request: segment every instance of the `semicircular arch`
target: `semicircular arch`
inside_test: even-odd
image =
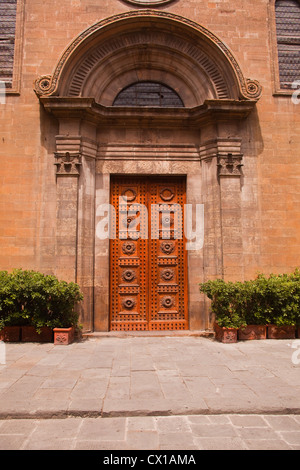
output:
[[[132,82],[149,80],[160,81],[173,88],[183,99],[185,106],[190,107],[200,105],[207,99],[258,99],[262,89],[256,81],[245,79],[234,56],[224,43],[212,33],[200,25],[178,15],[151,10],[129,12],[105,19],[88,28],[75,39],[63,53],[52,75],[41,77],[36,81],[35,91],[39,96],[91,97],[104,106],[111,106],[117,93]]]

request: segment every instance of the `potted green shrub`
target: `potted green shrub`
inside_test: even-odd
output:
[[[52,288],[51,293],[50,310],[52,314],[52,322],[54,334],[54,344],[70,344],[74,340],[76,329],[78,329],[78,313],[76,309],[77,304],[83,299],[83,296],[78,285],[72,282],[68,283],[64,281],[61,281]]]
[[[299,310],[300,304],[299,300],[300,296],[300,280],[299,271],[297,270],[291,274],[284,274],[276,275],[272,274],[268,277],[270,296],[273,299],[270,302],[272,309],[269,317],[268,330],[268,338],[273,339],[290,339],[295,338],[297,325],[299,316]]]
[[[226,282],[222,279],[217,279],[215,280],[210,280],[204,283],[200,284],[200,291],[206,294],[211,301],[211,309],[214,316],[214,327],[216,340],[226,343],[233,343],[237,341],[237,332],[240,327],[245,324],[244,320],[240,315],[237,309],[237,301],[236,303],[238,287],[234,282]]]
[[[0,278],[0,338],[4,341],[14,341],[16,342],[21,340],[21,336],[22,326],[29,323],[29,316],[26,307],[26,302],[21,294],[22,290],[22,284],[19,279],[17,279],[16,273],[9,273],[6,271],[0,271]],[[26,292],[24,297],[28,297]],[[21,296],[23,300],[19,300]]]
[[[8,329],[14,327],[16,335],[13,340],[47,342],[52,341],[55,335],[54,328],[68,327],[69,342],[74,339],[73,333],[78,321],[78,316],[75,310],[76,304],[82,300],[82,295],[77,284],[58,280],[55,276],[47,275],[34,271],[25,271],[18,269],[9,274],[6,272],[0,272],[0,326],[2,337],[6,340],[12,340],[8,338]]]
[[[239,284],[239,289],[237,302],[240,315],[244,320],[244,325],[239,328],[238,333],[238,340],[251,340],[266,339],[267,335],[266,318],[265,314],[266,314],[265,306],[261,304],[259,297],[261,293],[257,280],[250,280]]]

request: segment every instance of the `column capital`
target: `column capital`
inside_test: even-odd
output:
[[[241,169],[243,165],[242,160],[244,155],[240,154],[226,153],[228,154],[218,154],[217,159],[218,177],[226,177],[230,176],[239,177],[242,175]]]
[[[65,151],[67,152],[55,152],[54,155],[55,156],[56,174],[58,176],[74,176],[78,177],[80,175],[81,159],[81,154],[77,152],[71,152]]]

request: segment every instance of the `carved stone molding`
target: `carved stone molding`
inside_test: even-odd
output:
[[[123,0],[124,2],[137,6],[142,6],[146,7],[153,6],[159,6],[164,5],[168,3],[170,3],[175,0]]]
[[[67,152],[63,153],[55,152],[55,156],[56,174],[58,176],[79,176],[80,172],[81,162],[81,154],[77,153],[73,153]]]
[[[243,165],[242,160],[243,156],[241,154],[237,155],[234,155],[230,153],[226,154],[228,155],[218,155],[218,160],[217,164],[218,170],[218,175],[219,177],[224,176],[233,176],[240,177],[242,173],[241,174],[241,169]]]

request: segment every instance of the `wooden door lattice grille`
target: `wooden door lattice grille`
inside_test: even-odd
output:
[[[185,198],[185,179],[181,177],[129,177],[122,176],[112,178],[111,185],[111,203],[115,209],[115,216],[113,230],[116,234],[115,238],[110,240],[110,329],[116,331],[161,330],[183,330],[188,328],[186,267],[186,256],[183,226],[183,221]],[[136,223],[135,228],[141,233],[137,239],[131,227]],[[123,196],[127,196],[127,204],[123,201]],[[142,208],[147,208],[144,215]]]

